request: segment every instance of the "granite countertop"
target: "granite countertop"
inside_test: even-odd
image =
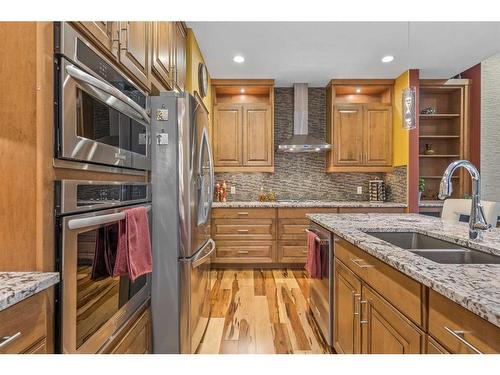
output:
[[[478,240],[468,240],[468,224],[451,222],[428,216],[413,214],[307,214],[311,220],[322,226],[407,275],[437,292],[445,296],[500,328],[500,264],[440,264],[427,259],[365,233],[367,231],[401,232],[412,231],[417,232],[479,250],[500,255],[500,229],[491,229],[482,234],[482,238]]]
[[[428,208],[437,207],[443,207],[444,201],[445,200],[421,200],[419,203],[419,207],[430,207]]]
[[[404,203],[386,202],[352,201],[331,201],[309,200],[280,200],[273,202],[247,201],[213,202],[213,208],[304,208],[313,207],[334,208],[338,207],[361,208],[374,208],[378,207],[383,208],[405,208],[408,206]]]
[[[0,272],[0,311],[5,309],[25,299],[58,283],[59,281],[59,273],[53,272]]]

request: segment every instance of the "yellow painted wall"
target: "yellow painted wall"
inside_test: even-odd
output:
[[[393,166],[401,166],[408,165],[409,151],[409,131],[402,128],[402,91],[409,86],[409,71],[404,71],[396,80],[394,86],[393,118]]]
[[[198,67],[200,62],[204,63],[204,59],[202,54],[199,48],[196,38],[192,29],[188,27],[187,34],[186,59],[186,90],[191,93],[198,92],[199,94],[198,81]],[[208,91],[207,96],[202,99],[210,114],[209,119],[210,123],[211,122],[212,104],[211,96],[210,73],[209,76],[209,80]],[[210,124],[209,128],[211,134],[211,124]]]

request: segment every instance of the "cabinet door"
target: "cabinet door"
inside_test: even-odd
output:
[[[363,283],[361,304],[362,308],[361,324],[362,326],[362,354],[416,354],[423,353],[424,334],[413,324],[397,310],[379,295]]]
[[[215,106],[214,111],[214,163],[215,167],[220,167],[229,166],[238,167],[242,165],[242,106],[233,104],[220,104]]]
[[[185,90],[186,72],[186,37],[187,37],[185,28],[182,22],[175,22],[175,82],[176,88],[181,92]]]
[[[364,159],[363,163],[367,165],[388,166],[392,165],[392,106],[377,104],[370,104],[365,106],[364,115]]]
[[[271,166],[273,155],[273,134],[270,105],[264,104],[259,104],[248,104],[244,106],[243,111],[243,165],[248,167],[255,166]]]
[[[344,354],[353,354],[361,352],[360,312],[361,282],[352,272],[339,261],[335,258],[334,293],[334,347],[337,352]]]
[[[363,113],[362,106],[358,105],[337,105],[334,110],[334,143],[332,152],[334,153],[334,164],[340,166],[358,166],[362,164],[363,120]]]
[[[143,21],[133,22],[127,21],[125,22],[120,22],[120,63],[141,83],[147,88],[149,87],[150,39],[150,22],[141,22]]]
[[[169,88],[171,89],[172,77],[172,70],[174,69],[172,57],[173,55],[173,22],[161,21],[161,22],[152,22],[152,55],[151,70],[158,80]]]
[[[93,22],[89,21],[79,22],[77,24],[79,28],[94,39],[97,43],[99,47],[110,53],[116,57],[118,53],[118,43],[114,43],[114,41],[118,42],[118,37],[117,22],[107,21],[97,21]]]

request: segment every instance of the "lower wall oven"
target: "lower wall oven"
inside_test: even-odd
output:
[[[129,208],[144,206],[148,211],[151,224],[150,184],[141,183],[62,180],[56,182],[56,214],[57,264],[61,277],[60,289],[56,300],[58,316],[56,326],[56,351],[63,353],[97,353],[111,341],[119,330],[137,310],[150,297],[150,275],[142,275],[133,282],[126,276],[113,277],[96,271],[96,238],[99,231],[109,227],[112,234],[114,228],[124,217],[123,211]]]
[[[334,259],[332,243],[332,236],[329,231],[318,225],[311,223],[308,230],[314,232],[322,243],[321,250],[322,267],[321,278],[309,279],[309,307],[314,317],[320,331],[326,343],[333,348],[333,284],[334,280],[333,273],[333,265]]]

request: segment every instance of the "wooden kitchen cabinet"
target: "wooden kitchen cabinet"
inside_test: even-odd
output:
[[[274,84],[273,80],[212,80],[213,114],[213,121],[214,127],[213,134],[214,164],[216,172],[274,172],[274,116],[273,112]]]
[[[174,57],[175,75],[174,73],[175,81],[175,88],[182,93],[185,89],[186,79],[186,54],[187,32],[184,22],[175,22],[174,27]]]
[[[423,345],[425,336],[423,332],[383,298],[372,289],[363,283],[361,299],[361,324],[362,330],[361,337],[363,354],[416,354],[423,353]]]
[[[173,22],[165,21],[156,21],[152,23],[152,38],[151,45],[152,49],[151,72],[167,89],[172,89],[174,77],[174,72],[175,68],[173,56],[174,38]]]
[[[4,310],[0,311],[0,342],[4,342],[5,337],[12,337],[11,341],[0,346],[0,354],[13,354],[24,353],[33,354],[48,353],[51,349],[47,341],[48,337],[48,329],[50,318],[48,315],[49,311],[52,313],[48,299],[48,291],[43,291],[32,296]]]
[[[75,26],[88,37],[93,40],[96,46],[105,52],[115,57],[118,57],[119,43],[119,29],[118,22],[110,21],[83,21],[81,22],[75,22]]]
[[[392,170],[392,98],[393,80],[332,80],[327,88],[327,142],[332,143],[332,150],[327,153],[327,172],[387,172]]]
[[[127,21],[119,23],[120,33],[120,43],[119,58],[120,64],[132,74],[141,83],[148,88],[150,87],[149,70],[150,70],[151,30],[151,23],[142,21]]]
[[[214,107],[214,150],[214,163],[215,167],[239,167],[243,165],[242,160],[242,113],[243,109],[241,105],[223,103]]]
[[[361,353],[360,301],[362,284],[360,279],[339,261],[335,259],[334,268],[335,266],[334,281],[334,331],[333,344],[337,353],[346,354],[352,354]]]

